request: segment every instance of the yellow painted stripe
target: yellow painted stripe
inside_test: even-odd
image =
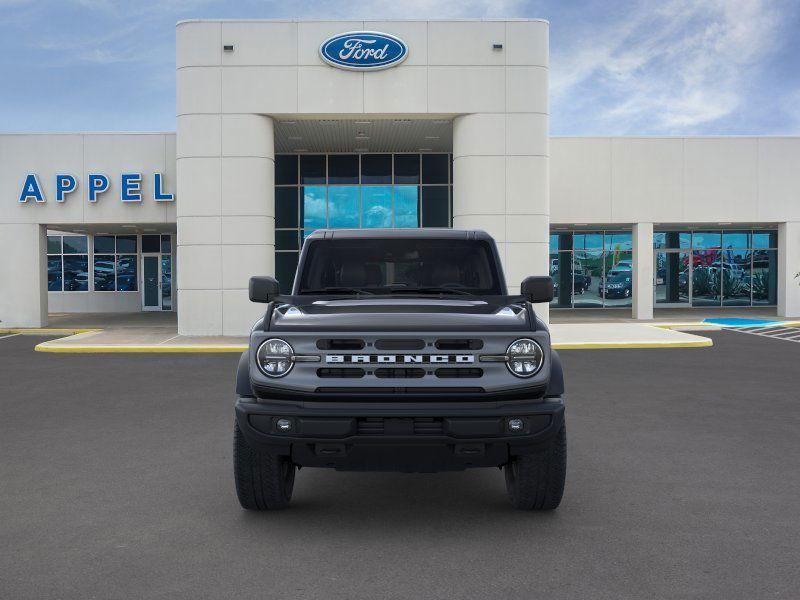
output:
[[[240,353],[247,349],[248,345],[132,345],[128,346],[116,345],[99,345],[51,344],[46,342],[37,345],[34,349],[39,352],[61,353],[173,353]]]
[[[0,329],[0,334],[11,334],[34,335],[73,335],[83,333],[100,332],[104,330],[100,329],[90,329],[58,328],[13,328],[9,329]]]
[[[610,341],[606,342],[565,342],[561,343],[557,342],[552,343],[553,348],[559,350],[602,349],[620,349],[637,348],[641,349],[658,348],[693,348],[713,346],[713,341],[705,338],[701,340],[679,341],[647,341],[627,342],[623,341],[617,342]]]

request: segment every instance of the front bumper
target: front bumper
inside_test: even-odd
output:
[[[563,398],[485,402],[290,402],[239,398],[236,403],[237,423],[249,445],[261,451],[288,456],[298,465],[330,467],[342,470],[366,470],[427,472],[506,464],[511,456],[535,452],[558,432],[564,421]],[[508,430],[508,418],[522,418],[525,427],[519,433]],[[280,417],[291,421],[291,431],[280,432],[275,423]]]

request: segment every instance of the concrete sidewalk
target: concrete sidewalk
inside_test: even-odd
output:
[[[248,337],[207,337],[178,335],[175,322],[160,315],[150,321],[135,314],[128,319],[118,316],[107,318],[105,327],[101,316],[87,316],[82,324],[79,316],[73,315],[71,319],[51,319],[58,327],[26,330],[0,330],[13,334],[30,334],[63,336],[37,344],[36,351],[64,353],[154,353],[213,352],[240,352],[247,348]],[[687,332],[692,330],[706,331],[720,329],[717,325],[698,323],[674,323],[599,322],[595,323],[555,323],[550,325],[554,349],[666,348],[704,347],[712,345],[711,339]]]

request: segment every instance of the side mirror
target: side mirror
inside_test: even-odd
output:
[[[554,297],[554,285],[551,276],[529,276],[522,281],[521,288],[521,293],[529,301],[533,303],[543,303],[552,301]]]
[[[249,297],[251,302],[268,303],[272,301],[279,293],[279,283],[275,278],[268,276],[252,276],[249,281]]]

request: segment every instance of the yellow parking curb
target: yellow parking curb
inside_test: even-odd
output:
[[[713,340],[704,338],[700,340],[674,342],[670,341],[604,342],[566,342],[562,343],[556,342],[552,343],[553,349],[560,350],[601,349],[629,349],[676,348],[693,348],[713,346]]]
[[[240,353],[247,349],[247,345],[168,345],[133,345],[129,346],[113,345],[62,345],[45,342],[35,346],[34,350],[39,352],[60,353],[78,353],[82,354],[91,353],[234,353]]]

